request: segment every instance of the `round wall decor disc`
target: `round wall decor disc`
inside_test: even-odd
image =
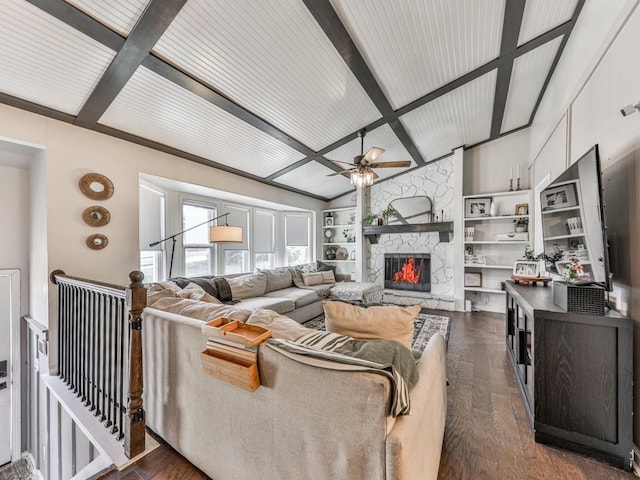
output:
[[[89,226],[98,227],[106,225],[110,222],[110,212],[106,208],[99,206],[91,206],[84,210],[82,217],[84,222]]]
[[[114,191],[114,186],[110,179],[103,175],[98,173],[89,173],[84,175],[83,175],[79,181],[79,188],[84,195],[94,200],[105,200],[111,197]]]
[[[99,234],[95,234],[88,237],[86,241],[86,245],[90,248],[94,250],[100,250],[105,248],[108,244],[108,239],[105,235]]]

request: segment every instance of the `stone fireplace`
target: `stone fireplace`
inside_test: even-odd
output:
[[[431,269],[430,254],[426,253],[385,253],[384,258],[384,288],[387,289],[427,292],[431,292]]]

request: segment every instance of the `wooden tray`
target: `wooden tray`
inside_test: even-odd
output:
[[[230,320],[226,318],[219,318],[202,326],[203,333],[211,337],[215,337],[222,338],[228,341],[238,343],[244,345],[254,346],[259,344],[272,336],[271,330],[255,325],[251,325],[235,320]]]
[[[203,369],[206,374],[220,379],[239,387],[252,392],[256,390],[260,385],[259,373],[257,363],[233,357],[221,351],[214,351],[208,349],[200,353]]]
[[[511,275],[511,279],[516,283],[529,284],[537,285],[538,282],[542,282],[544,287],[547,287],[548,282],[552,280],[550,277],[528,277],[515,275]]]

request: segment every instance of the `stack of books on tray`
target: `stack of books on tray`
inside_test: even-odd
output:
[[[259,344],[272,336],[271,331],[259,326],[246,324],[242,322],[225,318],[219,318],[202,325],[202,334],[207,337],[207,347],[201,354],[201,359],[204,371],[209,375],[220,379],[244,389],[254,392],[260,385],[257,354]]]

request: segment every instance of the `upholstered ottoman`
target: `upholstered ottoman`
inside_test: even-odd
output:
[[[339,282],[330,288],[331,297],[343,300],[355,301],[359,301],[363,303],[378,303],[382,302],[383,286],[374,283],[362,282]]]

